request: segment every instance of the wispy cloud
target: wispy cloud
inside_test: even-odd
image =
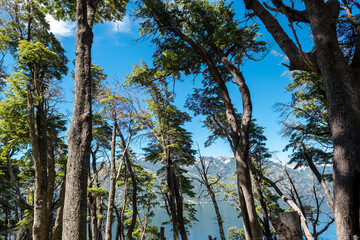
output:
[[[116,21],[111,23],[112,25],[112,29],[114,32],[123,33],[130,33],[134,26],[134,22],[132,21],[128,15],[126,15],[123,19],[122,21]]]
[[[75,30],[76,24],[68,21],[64,22],[65,21],[58,21],[54,19],[51,15],[47,15],[46,18],[50,25],[50,31],[56,35],[58,36],[67,37],[72,36],[75,34]]]

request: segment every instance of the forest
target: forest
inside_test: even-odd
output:
[[[0,239],[69,240],[131,240],[262,239],[266,240],[303,239],[311,240],[332,239],[351,240],[360,239],[360,5],[357,0],[237,0],[233,2],[222,0],[0,0]],[[279,159],[273,149],[269,149],[267,131],[256,118],[267,119],[257,108],[256,81],[248,74],[250,64],[267,75],[277,67],[287,75],[271,81],[283,81],[289,100],[277,102],[271,111],[276,112],[279,127],[286,157]],[[123,26],[130,16],[136,26],[136,42],[146,43],[150,57],[129,51],[106,56],[103,63],[93,55],[97,47],[108,44],[98,32],[113,23]],[[74,25],[74,37],[70,49],[66,39],[56,34],[52,28],[54,22]],[[201,220],[199,206],[206,204],[211,208],[212,222],[202,223],[207,227],[195,236],[192,230]],[[132,67],[113,76],[108,74],[105,61],[120,62],[129,61]],[[220,144],[227,147],[230,156],[204,156],[207,147],[219,149]],[[236,219],[229,222],[223,206],[230,208]],[[276,62],[265,60],[275,52],[284,60]],[[194,119],[201,120],[201,132],[193,127]],[[274,95],[275,82],[273,88],[266,89],[269,96]],[[206,135],[203,142],[196,141],[198,135]],[[120,40],[108,35],[107,41],[116,42]],[[182,93],[187,94],[180,105],[179,97]],[[69,94],[72,108],[67,109]]]

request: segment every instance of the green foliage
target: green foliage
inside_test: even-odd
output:
[[[95,188],[88,188],[87,191],[89,193],[91,193],[95,195],[96,196],[100,196],[104,197],[108,195],[108,191],[104,189],[97,187],[93,187]]]
[[[59,72],[65,73],[67,70],[66,66],[67,60],[63,52],[65,52],[60,43],[53,34],[49,32],[50,27],[46,20],[46,12],[45,5],[41,4],[37,1],[32,0],[28,1],[23,1],[19,0],[9,1],[1,0],[0,5],[1,13],[3,18],[0,19],[1,23],[0,32],[0,46],[4,45],[7,47],[1,49],[2,51],[9,52],[14,55],[18,52],[19,41],[25,40],[32,43],[40,42],[51,51],[57,54],[60,59],[61,67],[56,70],[63,69]]]
[[[3,93],[4,99],[0,103],[0,138],[3,143],[7,142],[8,152],[10,149],[10,147],[14,147],[19,148],[25,145],[29,142],[29,138],[27,118],[25,85],[26,81],[22,74],[15,74],[7,79],[9,85],[7,91]]]
[[[94,5],[96,9],[94,22],[95,24],[99,23],[103,23],[106,21],[120,21],[123,19],[128,1],[129,0],[119,0],[97,1],[91,0],[88,4]],[[47,12],[54,16],[55,19],[60,20],[67,20],[76,21],[76,0],[68,0],[70,1],[64,0],[59,1],[53,0],[40,0],[46,7]]]
[[[229,141],[230,145],[232,144],[230,136],[230,129],[225,112],[225,107],[221,101],[220,94],[217,88],[214,88],[214,86],[209,86],[202,89],[195,89],[193,94],[187,98],[185,106],[192,111],[193,111],[195,116],[200,115],[206,116],[204,122],[203,126],[208,129],[211,133],[208,137],[205,143],[205,147],[207,147],[214,143],[218,138],[223,139]],[[241,114],[237,113],[236,120],[239,124],[241,120]]]
[[[332,140],[328,118],[326,100],[326,96],[323,84],[321,78],[312,73],[304,72],[294,72],[292,75],[293,82],[287,86],[287,90],[292,93],[292,100],[290,104],[278,104],[278,109],[282,112],[284,119],[282,122],[284,126],[283,132],[283,136],[289,138],[289,143],[284,150],[292,149],[293,152],[291,156],[290,163],[296,163],[295,168],[308,165],[304,152],[305,148],[315,164],[328,164],[332,162]]]
[[[157,239],[158,235],[158,227],[150,226],[150,225],[155,214],[154,214],[153,210],[158,204],[159,206],[158,198],[155,191],[155,186],[156,182],[155,176],[151,173],[146,171],[141,164],[136,164],[133,162],[131,162],[133,170],[135,175],[137,186],[137,206],[139,217],[142,223],[147,222],[146,230],[145,234],[147,237],[147,239]],[[132,213],[132,192],[133,186],[132,179],[128,176],[127,182],[128,186],[127,191],[125,194],[127,198],[127,205],[125,211],[125,219],[124,224],[125,230],[129,228],[131,221]],[[125,184],[125,174],[130,174],[124,172],[127,171],[126,167],[123,167],[120,173],[119,181],[117,183],[118,186],[121,186]],[[134,239],[140,239],[141,235],[141,229],[138,221],[137,221],[132,237]]]
[[[36,1],[22,1],[18,0],[10,1],[0,0],[0,9],[1,13],[0,24],[0,50],[2,55],[10,53],[15,57],[16,65],[11,75],[5,78],[6,86],[3,90],[0,103],[0,160],[2,166],[7,166],[6,157],[8,155],[12,164],[12,168],[24,199],[31,205],[33,201],[34,181],[35,172],[31,146],[29,137],[27,91],[27,87],[30,86],[30,92],[33,96],[35,108],[35,119],[39,116],[39,109],[42,105],[46,119],[46,136],[48,140],[48,146],[54,149],[56,172],[56,183],[61,184],[65,172],[64,167],[67,156],[67,147],[64,142],[61,135],[66,129],[65,117],[57,112],[54,106],[57,102],[61,93],[56,84],[56,80],[60,80],[67,71],[67,59],[60,43],[49,30],[49,25],[45,20],[46,15],[43,6]],[[2,167],[0,171],[4,173],[1,177],[0,185],[9,183],[9,192],[4,192],[4,196],[13,193],[8,201],[11,221],[14,222],[15,215],[14,211],[20,211],[18,201],[15,196],[13,183],[10,184],[10,176]],[[32,212],[26,211],[15,230],[24,231],[31,228],[33,219]],[[39,127],[35,121],[35,130]],[[0,212],[2,217],[5,212]]]
[[[231,227],[228,229],[228,233],[227,237],[232,240],[244,240],[245,238],[244,230],[243,229],[239,229],[235,227]]]
[[[112,130],[109,124],[100,113],[95,113],[93,114],[92,123],[92,134],[93,140],[92,145],[93,151],[100,148],[107,149],[109,150],[111,141]]]
[[[220,53],[227,57],[231,56],[235,65],[241,65],[246,57],[253,58],[256,54],[265,50],[265,43],[257,40],[257,25],[252,26],[240,27],[240,23],[235,18],[235,14],[230,4],[226,4],[225,0],[217,1],[198,0],[192,1],[187,0],[177,1],[143,0],[137,2],[138,8],[137,16],[145,19],[141,24],[140,34],[152,37],[154,43],[158,47],[154,55],[155,61],[155,66],[169,71],[175,76],[179,76],[180,71],[186,75],[203,73],[204,78],[208,78],[208,72],[203,69],[207,62],[201,56],[201,52],[204,51],[210,56],[223,74],[224,79],[229,78],[229,73],[223,67],[220,60]]]
[[[144,96],[144,100],[147,105],[147,113],[142,115],[142,119],[143,125],[148,127],[153,137],[150,140],[148,146],[144,148],[146,160],[156,163],[159,162],[164,166],[158,170],[157,174],[160,178],[160,184],[163,194],[168,194],[169,189],[167,185],[166,177],[169,173],[165,166],[171,165],[171,171],[173,171],[176,179],[176,183],[180,189],[182,197],[194,197],[193,187],[190,178],[185,175],[187,171],[182,167],[193,164],[195,152],[192,148],[191,134],[183,128],[183,125],[190,120],[190,116],[186,113],[179,110],[174,104],[174,95],[169,89],[167,78],[171,76],[171,73],[154,68],[149,68],[143,61],[140,66],[135,65],[133,69],[132,74],[127,76],[126,85],[128,86],[141,88]],[[188,226],[195,219],[195,210],[192,204],[183,203],[183,209],[187,214],[184,220]]]

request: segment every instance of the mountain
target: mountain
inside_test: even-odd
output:
[[[323,192],[320,187],[320,186],[309,168],[303,167],[294,170],[294,169],[289,166],[284,166],[278,162],[269,161],[266,165],[266,176],[277,183],[285,194],[290,192],[290,183],[284,169],[287,171],[300,196],[301,196],[305,203],[310,205],[313,204],[313,185],[315,182],[315,189],[320,196]],[[204,157],[205,165],[210,164],[208,172],[211,177],[216,177],[221,175],[221,182],[234,184],[235,187],[236,185],[235,177],[236,165],[235,159],[231,157],[215,157],[207,156],[209,157]],[[143,159],[135,160],[136,163],[141,164],[148,171],[155,172],[162,166],[159,163],[155,164],[147,162]],[[191,165],[184,168],[188,171],[188,176],[193,179],[198,178],[199,174],[195,166]],[[318,166],[319,171],[324,172],[329,174],[332,173],[332,166]],[[194,180],[193,183],[195,192],[200,192],[205,188],[201,188],[199,182]],[[224,195],[220,194],[218,199],[223,199]],[[200,165],[198,158],[194,164]]]

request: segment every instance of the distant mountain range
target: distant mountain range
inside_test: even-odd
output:
[[[266,166],[266,176],[272,180],[277,181],[284,193],[288,192],[291,187],[284,171],[285,167],[296,187],[299,193],[307,203],[311,205],[313,193],[313,183],[315,183],[318,195],[323,193],[316,179],[309,168],[302,167],[295,170],[289,166],[284,166],[278,162],[269,161]],[[221,181],[227,183],[232,183],[236,186],[235,178],[236,164],[235,159],[231,157],[204,157],[206,165],[210,163],[209,174],[212,178],[221,175]],[[144,159],[134,161],[138,164],[141,164],[147,171],[156,172],[161,166],[159,163],[155,164],[144,161]],[[192,178],[198,178],[199,174],[195,166],[189,166],[184,168],[188,171],[188,175]],[[319,172],[332,173],[332,166],[325,166],[325,170],[323,166],[318,166]],[[195,188],[195,192],[200,192],[202,189],[198,181],[192,181]],[[200,164],[198,158],[195,164]]]

